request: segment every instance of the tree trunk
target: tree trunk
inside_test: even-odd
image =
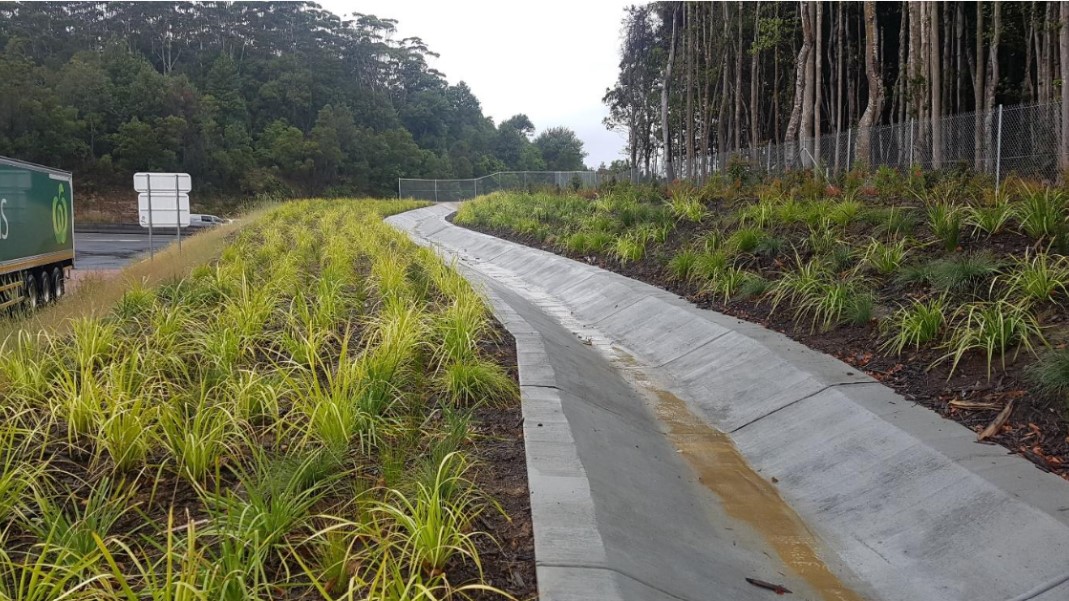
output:
[[[974,168],[978,171],[984,168],[984,133],[981,125],[984,108],[984,95],[986,72],[986,60],[984,54],[983,36],[984,32],[983,2],[979,1],[975,4],[976,10],[976,39],[975,60],[970,60],[973,74],[974,109],[975,113],[974,128]]]
[[[666,171],[666,177],[669,182],[674,181],[676,177],[672,156],[671,139],[669,124],[669,103],[670,85],[672,77],[672,69],[675,56],[676,34],[676,9],[672,14],[672,29],[669,54],[663,77],[663,84],[661,98],[661,113],[662,131]]]
[[[987,80],[984,92],[984,107],[985,111],[984,130],[984,135],[988,148],[986,153],[989,167],[989,171],[994,171],[996,162],[994,155],[995,149],[991,148],[995,133],[994,128],[995,113],[994,108],[996,90],[999,77],[999,65],[998,56],[1001,33],[1001,0],[996,0],[993,4],[992,30],[991,41],[989,45],[988,68]]]
[[[811,51],[812,37],[809,25],[807,2],[802,0],[799,4],[800,19],[803,27],[803,42],[798,54],[796,63],[794,93],[792,109],[785,136],[785,142],[790,145],[798,142],[799,128],[803,120],[803,101],[808,82],[806,78],[806,70],[805,66],[809,64],[809,56]],[[788,169],[795,164],[795,155],[794,148],[788,147],[785,157]]]
[[[1062,83],[1061,90],[1061,146],[1060,159],[1061,174],[1063,181],[1069,168],[1069,85],[1066,84],[1069,80],[1069,3],[1060,3],[1060,10],[1059,48],[1060,70]]]
[[[758,83],[760,79],[759,66],[760,52],[755,48],[751,55],[750,70],[750,122],[751,134],[750,146],[755,149],[759,146],[761,135],[760,137],[759,90]],[[755,5],[752,37],[755,41],[758,36],[761,10],[761,2],[758,0]]]
[[[928,6],[930,22],[929,33],[930,51],[929,70],[930,76],[931,128],[932,160],[931,167],[936,170],[942,167],[942,125],[941,121],[943,93],[942,86],[942,61],[939,55],[941,50],[940,37],[939,2],[929,2]]]
[[[866,0],[864,4],[865,38],[865,48],[864,57],[868,87],[868,103],[859,123],[859,130],[856,159],[860,164],[869,165],[871,160],[871,129],[874,125],[882,108],[884,90],[877,59],[879,42],[877,38],[876,9],[874,0]]]
[[[843,3],[838,3],[836,18],[836,78],[835,119],[836,142],[834,167],[838,172],[840,161],[840,147],[842,140],[843,81],[844,73],[843,50],[843,15],[844,7]]]
[[[743,114],[742,73],[743,62],[742,31],[742,10],[743,4],[737,2],[737,30],[735,50],[734,81],[734,123],[735,127],[733,143],[733,147],[736,151],[741,148],[743,137]]]
[[[814,54],[814,74],[813,133],[814,138],[812,155],[819,168],[821,160],[821,115],[822,93],[823,33],[823,2],[819,1],[815,3],[815,42],[816,50]]]

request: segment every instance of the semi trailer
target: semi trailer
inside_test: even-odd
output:
[[[68,172],[0,156],[0,310],[22,304],[31,309],[63,296],[68,272],[74,265],[72,174]]]

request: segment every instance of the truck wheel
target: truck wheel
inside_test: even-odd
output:
[[[63,297],[65,293],[65,280],[63,268],[57,267],[52,270],[51,280],[52,279],[53,300],[57,301]]]
[[[24,291],[24,297],[27,309],[32,310],[38,308],[40,301],[37,279],[32,272],[26,272],[24,276],[24,281],[23,285]]]
[[[40,305],[47,305],[51,303],[53,299],[51,279],[47,270],[42,270],[39,275],[39,287]]]

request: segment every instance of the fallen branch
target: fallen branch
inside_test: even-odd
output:
[[[745,580],[749,583],[754,586],[772,591],[779,595],[788,594],[793,592],[780,585],[771,583],[757,579],[747,577]]]
[[[992,422],[987,425],[978,435],[977,441],[983,441],[997,433],[1000,428],[1005,424],[1013,410],[1015,399],[1011,399],[999,413]]]

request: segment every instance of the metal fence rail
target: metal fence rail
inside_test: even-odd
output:
[[[1059,165],[1061,122],[1061,103],[997,106],[992,112],[980,111],[947,116],[935,122],[911,120],[901,123],[868,128],[870,147],[867,157],[858,156],[858,143],[863,130],[858,128],[781,144],[770,144],[697,157],[692,166],[684,156],[674,158],[679,179],[702,179],[711,173],[724,171],[737,164],[772,173],[796,169],[818,169],[829,176],[851,170],[861,157],[871,167],[939,169],[963,166],[1002,179],[1010,173],[1056,181],[1061,175]],[[646,181],[665,177],[662,155],[649,170],[639,169],[602,175],[602,179]]]
[[[514,172],[500,172],[478,178],[466,179],[424,179],[398,178],[398,197],[438,202],[457,201],[467,199],[500,190],[530,190],[542,188],[595,188],[598,184],[598,173],[591,171],[518,171]]]

